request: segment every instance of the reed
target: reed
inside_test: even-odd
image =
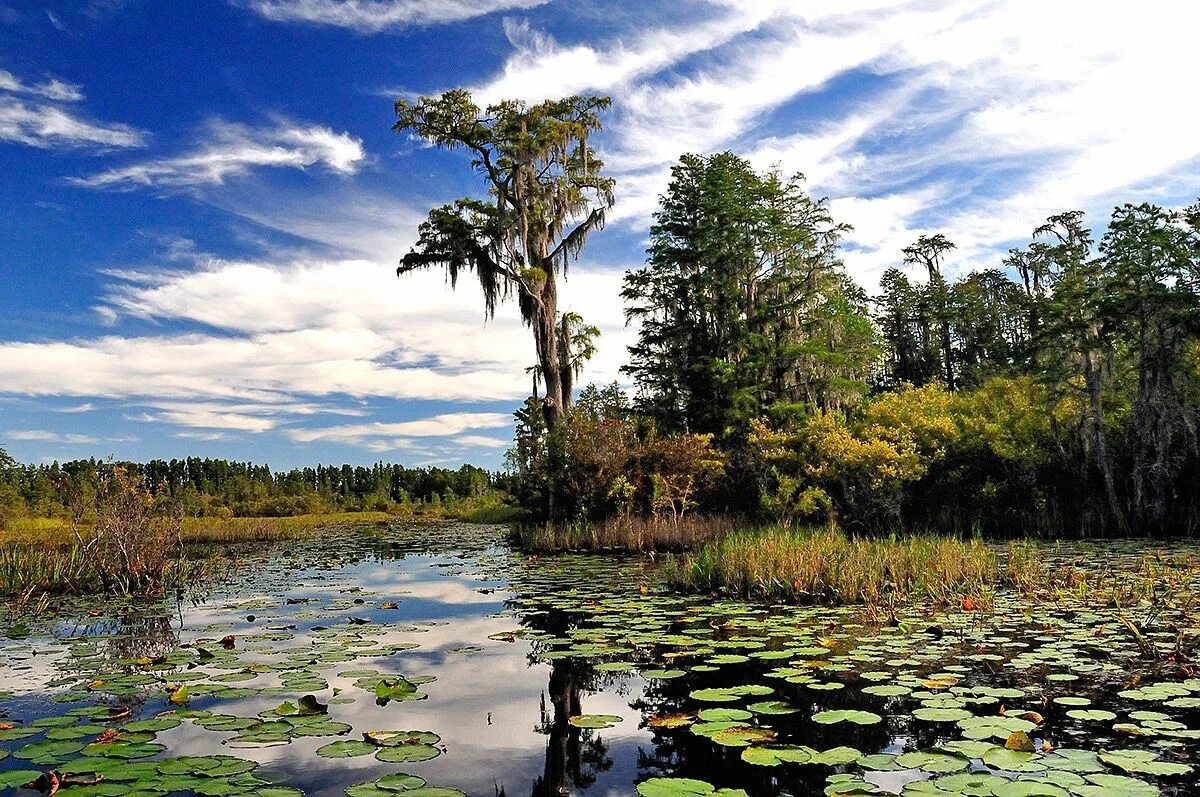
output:
[[[731,532],[736,527],[736,519],[726,516],[705,516],[697,515],[676,519],[665,517],[639,517],[617,518],[605,522],[556,525],[546,524],[519,526],[516,533],[517,542],[523,550],[536,553],[547,553],[573,551],[676,552],[688,550],[717,539]]]
[[[881,605],[916,599],[941,603],[989,603],[1000,573],[1000,559],[996,550],[980,541],[927,535],[881,538],[855,538],[829,528],[811,529],[769,528],[729,533],[667,564],[669,581],[678,588],[696,591],[712,591],[748,597],[804,603]]]

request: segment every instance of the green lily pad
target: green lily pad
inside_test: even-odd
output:
[[[881,722],[883,718],[879,715],[868,711],[846,709],[818,712],[812,716],[812,720],[820,724],[834,724],[847,722],[859,725],[872,725]]]
[[[614,715],[592,714],[586,714],[571,717],[567,720],[573,727],[592,729],[603,729],[610,728],[624,719],[622,717]]]
[[[340,740],[324,745],[316,750],[317,755],[327,758],[345,758],[369,755],[376,751],[376,746],[366,741],[354,740]]]

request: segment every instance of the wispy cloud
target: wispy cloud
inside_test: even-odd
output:
[[[613,218],[638,227],[645,224],[679,154],[735,148],[760,165],[808,173],[813,188],[866,223],[863,235],[852,235],[847,264],[870,286],[884,261],[897,262],[901,247],[923,232],[941,229],[961,244],[955,261],[964,267],[988,261],[1052,212],[1076,207],[1099,210],[1150,185],[1150,197],[1172,203],[1187,186],[1182,176],[1200,177],[1200,140],[1191,134],[1192,105],[1179,101],[1177,77],[1191,71],[1189,36],[1200,24],[1200,8],[1163,0],[1134,9],[1116,4],[1093,4],[1084,15],[1075,6],[1022,0],[856,0],[820,6],[783,0],[720,0],[716,17],[688,17],[673,27],[566,46],[525,26],[510,26],[513,56],[475,92],[486,99],[509,95],[531,99],[598,89],[614,94],[614,114],[603,143],[606,162],[618,180],[619,202]],[[898,213],[886,226],[879,211]]]
[[[7,437],[12,440],[41,442],[48,443],[71,444],[83,445],[94,444],[101,442],[99,438],[89,435],[61,433],[47,430],[16,430],[7,433]]]
[[[13,93],[38,96],[57,101],[70,102],[80,101],[84,99],[81,87],[75,84],[71,84],[55,78],[39,83],[27,84],[7,70],[0,70],[0,90]]]
[[[335,174],[352,175],[358,170],[366,156],[361,140],[346,133],[337,133],[326,127],[293,124],[284,120],[269,128],[255,128],[240,124],[217,120],[208,123],[206,139],[189,152],[102,171],[91,175],[72,179],[76,185],[93,188],[110,188],[144,186],[176,187],[221,184],[231,178],[244,176],[257,168],[287,168],[302,169],[318,165]]]
[[[510,427],[513,417],[505,413],[448,413],[417,420],[391,423],[378,422],[318,428],[293,429],[288,432],[289,437],[296,442],[307,443],[319,441],[355,445],[375,451],[383,451],[415,447],[417,438],[437,438],[458,435],[469,431]],[[466,440],[468,445],[493,445],[497,442],[492,438],[468,435],[455,439],[460,442]]]
[[[517,402],[530,390],[525,368],[533,361],[532,343],[514,307],[485,322],[479,290],[464,279],[456,293],[448,290],[442,274],[427,271],[397,279],[390,263],[306,259],[288,263],[203,261],[193,268],[115,274],[103,306],[112,318],[114,334],[91,339],[0,343],[0,393],[114,399],[143,408],[129,415],[132,420],[246,434],[311,428],[319,415],[376,413],[357,404],[355,399],[416,400],[465,404],[500,401]],[[600,354],[587,368],[583,378],[607,381],[616,378],[628,339],[621,312],[618,272],[580,272],[573,274],[562,296],[563,308],[579,310],[604,330]],[[323,441],[362,437],[392,441],[427,434],[461,435],[477,427],[453,425],[453,413],[433,427],[354,426],[319,436]],[[209,330],[154,335],[118,333],[127,317]]]
[[[391,29],[456,22],[489,14],[499,11],[528,9],[543,5],[550,0],[233,0],[235,4],[247,6],[267,19],[278,22],[298,22],[345,28],[362,33],[377,33]]]
[[[86,402],[81,404],[59,409],[58,412],[69,414],[80,414],[92,412],[96,409],[96,405],[91,402]]]
[[[570,45],[562,45],[551,35],[533,28],[527,20],[505,19],[504,30],[514,49],[499,74],[475,90],[476,99],[483,105],[505,99],[520,99],[532,103],[588,91],[604,93],[629,85],[640,77],[653,74],[691,55],[726,43],[756,27],[775,13],[765,5],[760,9],[748,8],[696,24],[673,28],[660,27],[640,32],[628,42],[620,41],[609,47],[582,42]]]
[[[85,98],[80,87],[55,78],[36,83],[23,81],[11,72],[0,70],[0,140],[44,149],[55,148],[128,148],[145,146],[147,135],[127,125],[96,122],[86,119],[72,106]]]
[[[452,442],[465,447],[506,448],[512,443],[511,439],[490,437],[481,435],[463,435],[453,438]],[[509,421],[506,425],[511,424],[511,416],[509,416]]]
[[[265,432],[275,428],[278,422],[276,418],[258,414],[254,415],[225,411],[221,409],[186,407],[126,417],[129,419],[144,422],[161,422],[202,429],[213,429],[255,433]]]

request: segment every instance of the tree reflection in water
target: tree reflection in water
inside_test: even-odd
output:
[[[533,782],[530,797],[564,797],[594,784],[599,774],[610,769],[614,764],[608,753],[608,746],[596,730],[578,728],[569,722],[570,717],[583,714],[582,699],[584,693],[597,691],[599,687],[597,673],[585,659],[572,657],[552,660],[548,688],[542,697],[540,722],[534,729],[547,737],[544,772]],[[565,612],[555,610],[525,617],[522,624],[553,637],[565,637],[571,626],[571,620]],[[542,646],[535,642],[530,662],[538,661]]]

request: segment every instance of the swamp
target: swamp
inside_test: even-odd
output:
[[[35,616],[8,609],[0,618],[0,784],[14,793],[147,797],[187,791],[202,795],[410,797],[591,794],[653,797],[898,794],[1015,797],[1133,797],[1194,795],[1200,756],[1200,676],[1179,655],[1196,641],[1195,580],[1117,608],[1082,590],[1036,601],[1002,587],[983,605],[805,606],[676,593],[665,582],[662,558],[621,554],[522,555],[505,527],[449,522],[400,522],[334,526],[298,540],[234,544],[203,582],[170,598],[63,598]],[[1044,556],[1144,579],[1141,547],[1119,542],[1045,544]],[[1155,554],[1164,560],[1200,555],[1195,546],[1164,544]]]
[[[1200,3],[1034,3],[1011,0],[580,2],[573,0],[232,0],[198,3],[127,0],[0,0],[0,775],[2,797],[1200,797],[1200,145],[1191,86]]]

